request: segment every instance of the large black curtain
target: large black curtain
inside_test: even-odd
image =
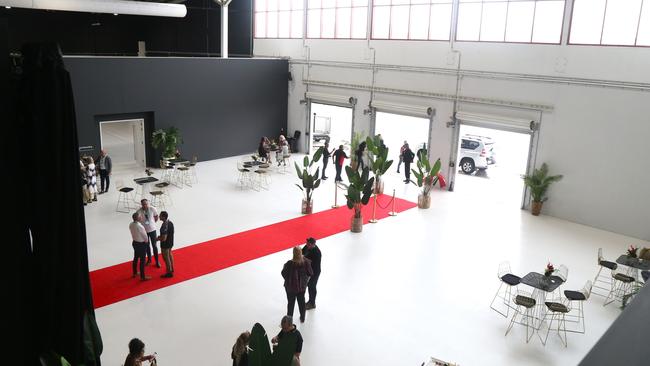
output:
[[[10,110],[6,113],[14,130],[11,143],[15,149],[12,155],[16,158],[11,175],[16,187],[12,194],[19,198],[17,221],[10,229],[13,236],[8,258],[10,287],[9,306],[12,313],[7,315],[15,322],[13,352],[24,355],[21,364],[39,364],[39,358],[56,354],[62,356],[73,365],[100,365],[101,339],[95,323],[89,280],[87,246],[81,191],[79,157],[74,103],[69,74],[65,69],[57,44],[30,44],[22,48],[22,67],[10,70]]]

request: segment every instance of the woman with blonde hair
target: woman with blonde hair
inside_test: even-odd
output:
[[[248,366],[248,346],[250,339],[251,332],[246,331],[240,334],[232,348],[231,357],[233,360],[233,366]]]
[[[306,314],[305,297],[305,293],[309,279],[314,274],[311,265],[311,261],[303,256],[301,248],[297,246],[293,248],[293,258],[285,263],[281,273],[284,279],[284,285],[288,300],[287,311],[287,316],[293,316],[294,308],[297,299],[300,315],[300,321],[304,323]]]

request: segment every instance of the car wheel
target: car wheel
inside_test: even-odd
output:
[[[473,173],[475,169],[475,165],[472,159],[466,158],[462,160],[461,161],[460,166],[463,173],[468,174],[469,174]]]

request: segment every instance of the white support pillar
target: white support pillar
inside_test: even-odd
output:
[[[221,54],[222,58],[228,58],[228,6],[232,0],[215,0],[216,3],[221,6]]]

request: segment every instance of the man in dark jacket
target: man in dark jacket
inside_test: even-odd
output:
[[[403,160],[405,167],[405,179],[404,181],[407,185],[410,181],[410,172],[411,174],[410,166],[411,162],[413,162],[415,155],[410,148],[408,144],[407,145],[406,143],[405,148],[403,155]]]
[[[340,145],[338,149],[333,153],[335,167],[336,169],[336,176],[335,181],[337,182],[342,182],[341,173],[344,162],[348,157],[343,149],[343,145]]]
[[[102,149],[99,156],[95,161],[98,162],[101,183],[100,184],[100,194],[107,192],[109,188],[110,182],[110,177],[112,169],[112,161],[106,150]]]
[[[313,274],[310,278],[308,283],[308,287],[309,299],[306,304],[306,309],[308,310],[316,308],[315,301],[317,293],[317,289],[316,288],[319,277],[321,270],[321,259],[322,255],[320,249],[316,245],[316,241],[313,237],[309,237],[306,241],[306,245],[302,249],[303,255],[311,261],[311,263]]]

